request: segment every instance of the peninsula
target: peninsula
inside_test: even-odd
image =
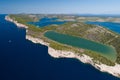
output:
[[[75,58],[81,61],[81,62],[90,64],[96,68],[103,72],[106,72],[118,77],[120,77],[120,48],[120,35],[108,29],[101,26],[86,24],[85,21],[89,21],[86,17],[82,17],[66,15],[48,15],[22,14],[15,14],[17,15],[10,14],[12,15],[8,15],[4,18],[8,21],[12,22],[17,25],[17,26],[22,28],[26,28],[26,38],[34,43],[39,43],[48,47],[48,51],[49,55],[55,58],[62,58],[60,57],[69,58]],[[113,18],[106,19],[108,18],[102,19],[104,18],[97,17],[97,20],[104,21],[108,20],[111,21],[115,19]],[[49,22],[50,25],[43,26],[39,21],[44,21],[45,20],[49,20],[45,23],[48,24]],[[118,19],[114,22],[119,22],[119,19]],[[43,18],[47,16],[48,17],[43,20]],[[92,20],[96,21],[96,19],[92,18]],[[53,24],[50,24],[50,20]],[[49,19],[52,18],[52,20]]]

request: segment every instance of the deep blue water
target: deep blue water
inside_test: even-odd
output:
[[[75,59],[64,59],[66,58],[57,59],[50,57],[48,53],[48,48],[45,46],[39,44],[35,44],[30,41],[26,40],[25,38],[26,32],[25,34],[25,29],[17,28],[13,23],[5,21],[4,18],[5,15],[0,15],[0,80],[120,80],[120,78],[117,78],[109,74],[105,73],[103,73],[99,71],[90,65],[81,63],[81,62]]]
[[[59,25],[63,24],[67,21],[58,21],[58,18],[51,18],[45,17],[41,19],[37,22],[29,22],[29,24],[32,24],[39,27],[42,27],[54,24]]]
[[[120,23],[107,22],[91,22],[89,21],[85,23],[90,24],[92,24],[102,26],[111,30],[115,32],[120,33]]]

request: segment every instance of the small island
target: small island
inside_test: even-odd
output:
[[[34,43],[39,43],[48,47],[48,52],[52,57],[57,58],[62,58],[60,57],[67,58],[75,58],[81,61],[81,62],[90,64],[96,68],[103,72],[107,72],[115,76],[120,77],[120,48],[120,34],[99,25],[97,25],[87,24],[87,21],[92,21],[97,22],[95,21],[104,22],[113,22],[115,23],[120,22],[118,18],[113,18],[105,17],[107,18],[101,17],[86,17],[71,15],[56,15],[32,14],[10,14],[5,17],[5,19],[17,25],[18,27],[27,29],[26,30],[26,38]]]

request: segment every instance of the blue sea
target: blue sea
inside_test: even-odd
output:
[[[41,18],[38,22],[27,22],[30,24],[34,25],[38,27],[42,27],[54,24],[56,25],[60,25],[65,23],[67,21],[59,21],[58,18],[53,18],[43,17],[45,18]]]
[[[88,21],[85,23],[90,24],[102,26],[115,32],[120,34],[120,23],[108,22],[94,22]]]
[[[35,44],[25,39],[26,31],[25,29],[19,28],[14,24],[5,20],[5,15],[0,15],[0,80],[120,80],[120,78],[115,77],[107,73],[105,73],[101,72],[90,65],[88,64],[84,64],[79,61],[75,59],[61,58],[60,59],[52,58],[48,53],[48,48],[45,46],[39,44]]]

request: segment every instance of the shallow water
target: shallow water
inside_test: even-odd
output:
[[[109,46],[105,45],[95,42],[82,38],[78,37],[76,37],[68,35],[62,34],[52,31],[49,31],[44,34],[47,38],[48,38],[63,44],[65,44],[75,47],[85,49],[91,50],[96,52],[102,55],[111,60],[115,61],[116,57],[116,52],[114,48]]]

